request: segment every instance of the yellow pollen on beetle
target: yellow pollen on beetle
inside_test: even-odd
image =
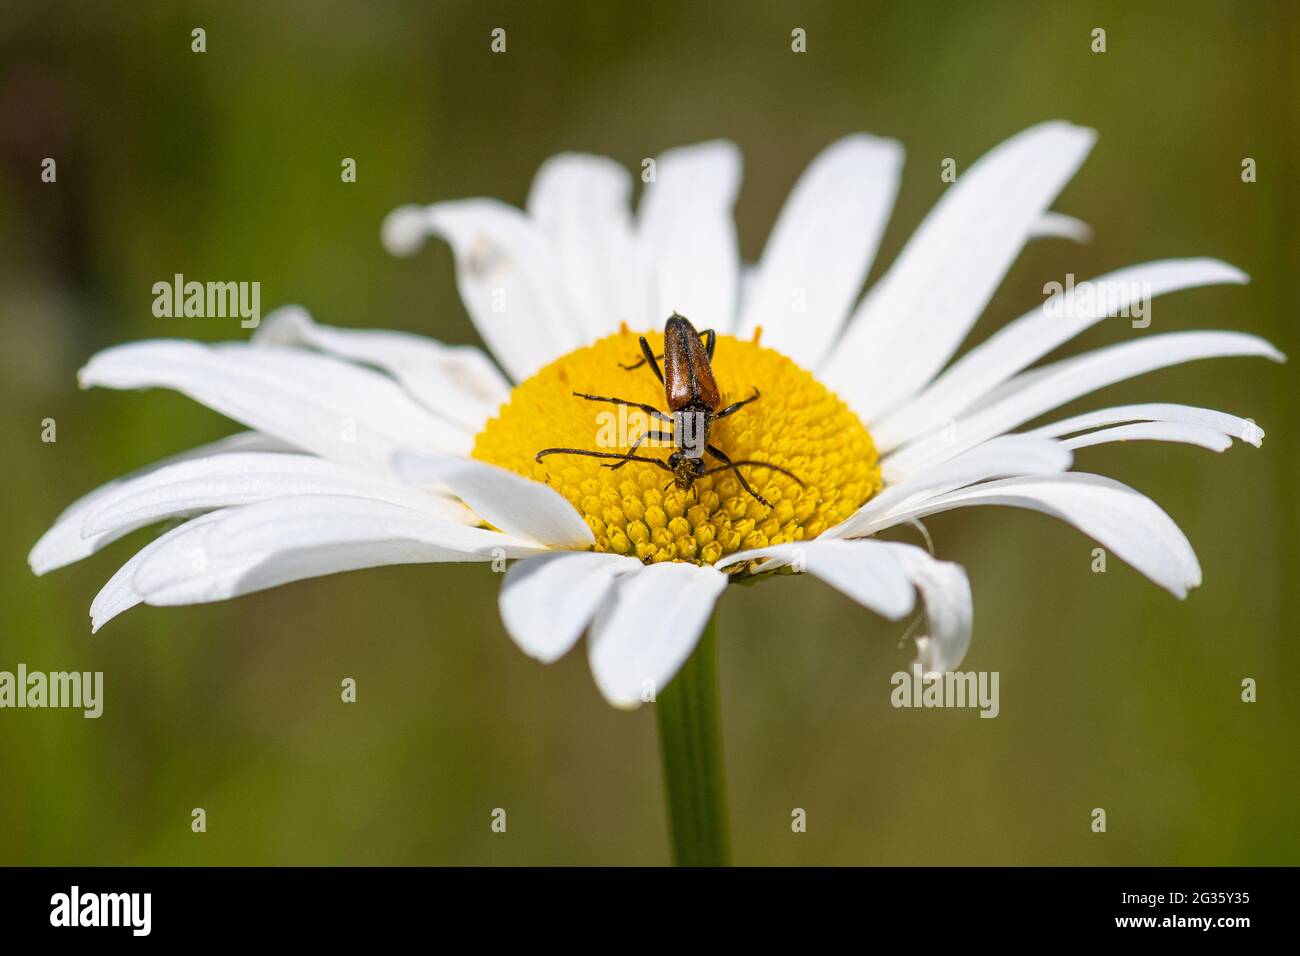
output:
[[[634,556],[646,563],[677,560],[707,565],[740,550],[811,539],[850,516],[882,488],[877,452],[869,432],[849,408],[810,374],[780,353],[727,335],[718,335],[712,367],[725,406],[760,392],[762,397],[712,424],[708,441],[734,461],[760,460],[791,471],[802,483],[763,465],[741,465],[742,475],[769,506],[745,492],[733,470],[697,478],[689,490],[676,488],[671,474],[649,463],[629,462],[614,470],[615,460],[556,453],[535,462],[536,452],[548,447],[562,447],[626,454],[637,438],[649,431],[673,432],[673,426],[638,409],[588,401],[572,394],[576,391],[648,404],[669,414],[662,385],[646,365],[630,371],[621,367],[641,359],[637,334],[624,330],[563,356],[521,383],[477,437],[472,457],[551,485],[579,511],[595,536],[595,550]],[[644,442],[635,453],[665,461],[674,450],[670,442]],[[663,335],[646,334],[656,354],[662,353]],[[706,467],[722,464],[705,454]]]

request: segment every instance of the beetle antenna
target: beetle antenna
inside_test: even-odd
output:
[[[671,468],[664,462],[659,459],[627,453],[617,453],[603,452],[572,448],[549,448],[539,451],[535,456],[535,461],[540,462],[543,457],[554,454],[566,454],[599,458],[614,459],[627,462],[640,462],[654,465],[668,472],[672,472]]]

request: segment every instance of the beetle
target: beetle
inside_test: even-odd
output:
[[[692,489],[695,479],[733,469],[744,491],[769,508],[771,504],[752,488],[740,470],[740,466],[760,466],[775,470],[804,485],[793,473],[772,463],[754,460],[734,461],[709,441],[712,425],[760,398],[757,387],[752,396],[722,407],[721,395],[711,367],[717,336],[712,329],[700,334],[686,317],[674,312],[665,323],[663,354],[656,357],[645,336],[640,337],[641,360],[621,367],[629,371],[648,365],[664,388],[667,413],[652,405],[609,396],[599,396],[575,391],[573,395],[585,400],[637,408],[656,420],[673,424],[673,431],[651,430],[640,436],[626,453],[604,452],[572,448],[546,448],[535,454],[536,461],[553,454],[568,454],[619,460],[602,466],[616,470],[631,462],[649,463],[673,475],[672,484],[684,491]],[[674,449],[666,461],[635,453],[646,439],[671,443]],[[721,464],[709,468],[704,464],[705,453]]]

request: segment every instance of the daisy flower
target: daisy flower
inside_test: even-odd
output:
[[[594,680],[609,703],[626,708],[654,698],[689,658],[728,582],[783,570],[806,571],[890,620],[923,609],[928,625],[917,642],[920,666],[931,672],[955,669],[968,649],[974,612],[966,573],[918,545],[877,539],[877,533],[959,507],[998,505],[1039,510],[1074,526],[1180,599],[1201,580],[1197,559],[1183,533],[1153,501],[1121,482],[1071,470],[1074,449],[1121,440],[1184,442],[1221,452],[1236,439],[1258,445],[1263,433],[1249,418],[1162,401],[1106,408],[1022,430],[1057,407],[1120,380],[1196,358],[1281,355],[1261,338],[1230,331],[1151,333],[1064,360],[1039,362],[1080,333],[1149,295],[1247,279],[1237,268],[1211,259],[1160,260],[1113,272],[1032,309],[953,362],[954,356],[1023,246],[1037,236],[1083,237],[1087,227],[1050,207],[1091,148],[1094,133],[1061,121],[1031,128],[994,148],[953,183],[876,285],[860,296],[897,191],[904,152],[895,141],[854,134],[822,151],[795,185],[755,266],[741,264],[733,216],[742,162],[734,144],[713,142],[671,150],[655,159],[633,216],[631,175],[608,158],[565,153],[543,164],[522,210],[485,198],[398,208],[382,230],[389,250],[410,255],[431,235],[451,244],[461,298],[491,355],[403,333],[325,327],[294,306],[271,314],[249,342],[139,341],[97,353],[79,373],[83,387],[176,389],[250,429],[107,484],[70,506],[34,547],[29,562],[38,574],[83,558],[138,527],[183,518],[122,565],[90,606],[93,629],[138,603],[165,606],[217,601],[314,576],[386,564],[479,561],[505,569],[499,604],[506,630],[525,652],[548,663],[567,653],[584,634]],[[712,366],[723,404],[760,397],[715,424],[711,441],[742,466],[665,488],[664,471],[647,462],[535,453],[552,446],[626,453],[639,435],[622,427],[628,406],[586,402],[575,391],[664,408],[664,386],[638,360],[640,334],[660,354],[665,320],[676,312],[717,334]]]

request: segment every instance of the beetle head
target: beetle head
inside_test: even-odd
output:
[[[667,463],[674,475],[674,483],[679,489],[686,490],[690,488],[695,480],[702,475],[705,469],[703,458],[689,456],[680,451],[674,451],[669,457]]]

